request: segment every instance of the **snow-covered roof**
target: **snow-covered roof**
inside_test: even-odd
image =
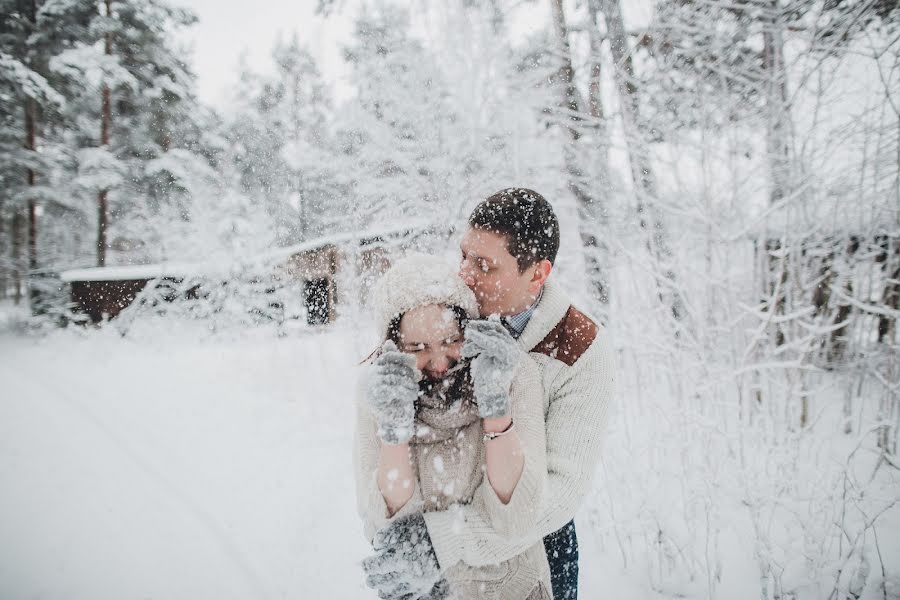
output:
[[[138,265],[80,268],[64,271],[59,275],[63,282],[146,280],[165,277],[178,278],[202,275],[226,275],[230,273],[243,271],[249,268],[266,268],[299,253],[315,250],[331,245],[337,246],[377,239],[424,233],[437,230],[453,231],[451,226],[439,227],[425,221],[411,221],[402,226],[377,227],[360,232],[349,232],[324,236],[289,246],[276,248],[254,256],[230,262],[177,263],[172,262]]]
[[[183,277],[209,273],[211,265],[200,263],[158,263],[154,264],[101,267],[83,268],[64,271],[60,275],[61,280],[65,282],[88,281],[119,281],[153,279],[161,277]]]
[[[380,238],[388,238],[412,234],[419,234],[438,229],[435,225],[424,220],[408,221],[404,226],[386,226],[376,227],[359,232],[348,232],[324,236],[290,246],[280,247],[266,252],[256,257],[259,262],[268,263],[288,258],[296,254],[318,249],[330,245],[340,245],[360,241],[365,241]]]

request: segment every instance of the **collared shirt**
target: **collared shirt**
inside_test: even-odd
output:
[[[503,317],[501,321],[514,338],[518,339],[526,327],[542,297],[543,293],[543,286],[538,296],[532,304],[528,308],[521,312],[511,316]]]

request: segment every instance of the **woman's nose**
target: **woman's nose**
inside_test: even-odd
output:
[[[450,363],[449,358],[445,355],[433,357],[428,364],[428,369],[434,373],[441,374],[448,370]]]

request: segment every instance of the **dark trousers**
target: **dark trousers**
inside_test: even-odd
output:
[[[545,537],[544,544],[550,568],[552,589],[554,600],[577,600],[578,582],[578,545],[574,522],[574,519],[557,531]]]

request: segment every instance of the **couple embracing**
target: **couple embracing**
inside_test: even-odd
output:
[[[359,393],[354,455],[358,506],[374,554],[363,561],[366,583],[383,599],[577,599],[578,557],[574,518],[598,463],[614,385],[614,363],[605,330],[572,305],[551,275],[559,244],[559,224],[550,204],[538,192],[512,187],[492,195],[475,207],[461,242],[461,260],[458,270],[436,257],[420,255],[400,260],[379,280],[372,298],[383,344],[370,359]]]

